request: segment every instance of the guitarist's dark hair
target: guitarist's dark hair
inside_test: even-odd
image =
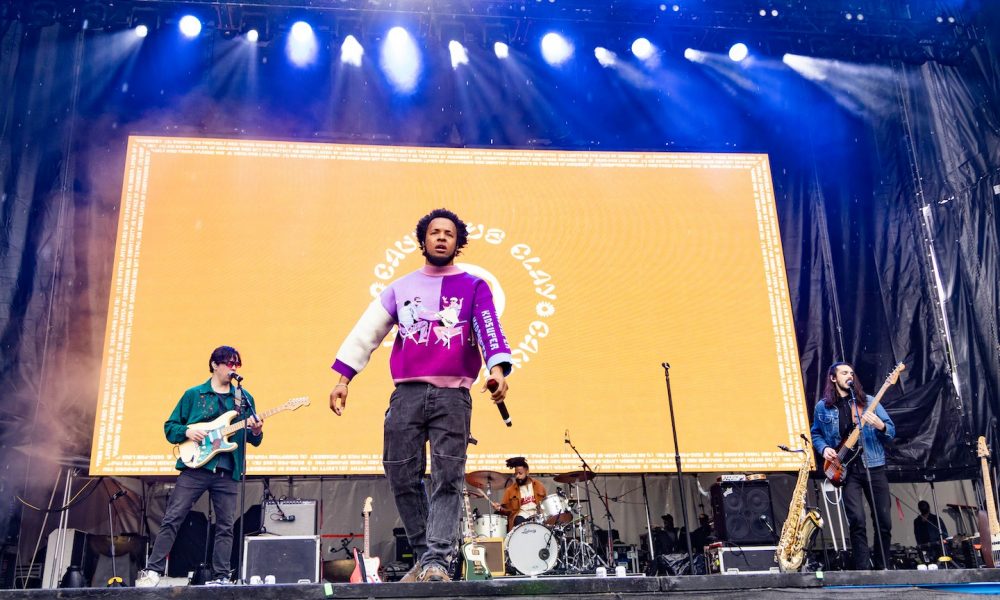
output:
[[[854,366],[846,362],[835,362],[828,368],[826,379],[826,383],[822,394],[822,398],[827,408],[831,408],[836,404],[838,397],[836,389],[836,385],[832,380],[836,375],[837,369],[842,366],[847,366],[854,370]],[[864,408],[867,403],[867,398],[856,372],[855,374],[853,385],[856,400],[859,407]]]
[[[209,372],[213,372],[213,363],[217,364],[221,364],[230,360],[234,360],[241,365],[242,363],[240,353],[234,348],[230,346],[220,346],[213,351],[210,357],[208,365]]]

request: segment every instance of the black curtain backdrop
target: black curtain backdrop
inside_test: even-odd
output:
[[[458,146],[616,150],[754,151],[770,155],[808,406],[811,410],[831,361],[852,361],[866,388],[873,391],[898,361],[908,365],[899,384],[884,401],[898,426],[898,438],[888,455],[894,480],[923,481],[926,473],[952,479],[975,473],[974,437],[988,433],[1000,406],[998,315],[1000,236],[1000,46],[990,37],[959,66],[885,64],[865,65],[815,84],[777,65],[749,69],[738,79],[681,59],[667,64],[653,85],[635,85],[590,59],[570,73],[550,75],[536,58],[502,74],[484,67],[459,76],[446,65],[447,54],[429,56],[425,83],[406,101],[393,96],[374,67],[347,72],[321,50],[320,65],[302,74],[279,69],[274,43],[269,61],[256,60],[257,73],[235,68],[223,43],[207,43],[189,54],[169,51],[151,35],[138,53],[125,53],[109,42],[117,34],[73,31],[59,24],[37,29],[0,21],[0,222],[0,415],[4,511],[12,513],[14,492],[46,501],[59,466],[89,455],[116,229],[126,135],[136,133]],[[986,31],[1000,30],[996,7],[977,16]]]

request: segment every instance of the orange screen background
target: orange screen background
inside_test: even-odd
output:
[[[340,344],[381,286],[424,264],[411,232],[420,216],[437,207],[453,208],[470,226],[471,240],[457,262],[490,281],[516,362],[507,403],[515,425],[506,429],[477,381],[468,469],[503,469],[507,456],[526,455],[536,473],[578,469],[579,461],[564,441],[565,430],[593,468],[603,472],[671,472],[675,461],[662,362],[669,362],[679,441],[686,471],[797,470],[799,458],[776,450],[779,443],[794,446],[808,428],[767,156],[738,154],[610,153],[385,147],[236,140],[131,137],[128,151],[91,468],[93,474],[174,474],[172,448],[163,437],[162,424],[185,389],[206,381],[211,349],[227,343],[243,354],[245,383],[261,411],[301,396],[312,404],[268,419],[264,444],[249,453],[250,474],[380,474],[383,418],[392,384],[388,372],[389,338],[352,385],[348,409],[339,419],[328,409],[328,394],[337,379],[329,367]]]

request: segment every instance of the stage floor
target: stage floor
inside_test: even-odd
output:
[[[543,576],[535,578],[502,578],[484,582],[276,585],[218,587],[108,588],[53,590],[7,590],[0,592],[1,597],[32,599],[56,597],[82,599],[92,598],[181,599],[266,599],[271,600],[323,598],[365,599],[369,598],[414,599],[437,598],[484,598],[503,597],[536,598],[556,597],[619,600],[681,595],[687,598],[752,598],[782,596],[790,598],[870,598],[877,593],[880,599],[914,597],[914,593],[943,598],[971,594],[1000,594],[1000,569],[974,570],[833,572],[818,574],[745,574],[663,577],[579,577]]]

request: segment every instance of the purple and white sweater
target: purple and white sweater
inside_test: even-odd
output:
[[[428,265],[393,282],[370,304],[339,349],[332,370],[351,379],[367,365],[372,354],[395,324],[398,328],[390,358],[390,369],[394,383],[413,382],[427,382],[439,387],[472,387],[484,359],[488,371],[499,364],[503,366],[505,376],[510,373],[512,361],[511,351],[503,332],[495,309],[491,290],[486,282],[454,266],[436,267]]]

